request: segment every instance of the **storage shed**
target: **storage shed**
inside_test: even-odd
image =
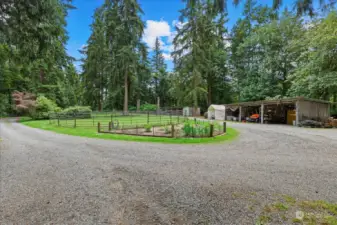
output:
[[[321,122],[325,121],[329,118],[330,114],[330,102],[316,99],[312,99],[301,97],[297,97],[295,98],[286,98],[282,99],[268,100],[249,102],[242,102],[230,104],[225,105],[227,114],[226,117],[227,120],[230,115],[234,115],[237,120],[240,121],[246,120],[253,114],[259,114],[260,117],[258,121],[261,123],[273,123],[295,125],[299,125],[302,121],[309,120],[313,120]],[[228,109],[235,108],[235,111],[232,112]]]
[[[208,109],[208,119],[223,120],[225,120],[226,111],[226,107],[223,105],[210,105]]]
[[[184,107],[183,110],[183,116],[187,117],[194,116],[200,116],[200,108],[188,107]]]

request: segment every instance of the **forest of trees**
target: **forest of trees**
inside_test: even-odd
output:
[[[158,38],[150,54],[148,48],[142,40],[144,28],[143,12],[137,0],[105,0],[102,6],[95,10],[91,27],[91,33],[86,46],[81,52],[83,56],[81,70],[76,70],[73,58],[66,53],[66,45],[68,37],[66,29],[66,18],[68,10],[76,10],[71,4],[71,0],[3,0],[0,4],[0,110],[2,114],[13,113],[12,96],[13,91],[26,92],[49,99],[61,108],[77,105],[89,106],[96,111],[117,109],[126,112],[136,106],[137,98],[143,103],[155,104],[158,96],[162,107],[200,106],[203,110],[213,103],[217,104],[299,96],[327,100],[333,102],[337,102],[337,21],[336,0],[319,1],[318,7],[309,0],[294,0],[294,8],[282,8],[282,2],[275,0],[271,7],[259,4],[255,0],[234,1],[234,5],[240,2],[244,5],[242,16],[230,30],[228,26],[227,0],[184,0],[185,7],[180,11],[180,26],[176,26],[177,34],[173,40],[174,48],[172,54],[174,65],[173,71],[168,71],[163,55],[162,47]]]

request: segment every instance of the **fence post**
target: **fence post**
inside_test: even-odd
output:
[[[74,118],[74,128],[76,128],[76,114],[75,113],[73,114]]]
[[[101,125],[99,121],[98,123],[98,127],[97,130],[98,128],[98,133],[102,132],[101,131]]]
[[[172,109],[170,112],[170,122],[172,125]]]
[[[138,136],[138,125],[136,125],[136,133]]]
[[[173,139],[174,136],[174,124],[171,124],[171,135]]]
[[[112,122],[109,122],[109,131],[113,130],[112,129]]]
[[[58,112],[57,116],[58,114],[57,119],[58,117],[58,126],[60,126],[60,117]]]
[[[210,124],[210,137],[213,137],[214,125],[212,124]]]
[[[149,110],[147,113],[147,124],[149,124]]]
[[[223,132],[226,133],[226,122],[223,122]]]

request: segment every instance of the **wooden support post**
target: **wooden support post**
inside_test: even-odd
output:
[[[171,127],[171,135],[173,139],[174,136],[174,124],[172,124]]]
[[[261,121],[260,122],[262,125],[264,122],[264,105],[262,102],[261,106],[261,110],[260,115],[261,113],[260,118]]]
[[[299,122],[300,118],[300,102],[298,99],[296,102],[296,126],[298,126],[300,121]]]
[[[149,118],[149,110],[147,113],[147,123],[148,125],[150,121]]]
[[[59,113],[57,117],[58,119],[58,126],[60,126],[60,118]]]
[[[109,131],[113,130],[112,129],[112,122],[109,122],[109,126],[108,124],[109,128]]]
[[[223,122],[223,132],[226,133],[226,122]]]
[[[226,118],[226,112],[227,108],[225,106],[224,115],[224,121],[228,120]]]
[[[214,125],[212,124],[210,124],[210,137],[213,137],[214,127]]]
[[[242,120],[242,108],[240,105],[239,110],[239,122],[243,121]]]
[[[76,122],[76,116],[74,114],[74,128],[76,128],[77,123],[76,125],[77,120]]]
[[[98,123],[98,127],[97,130],[98,128],[98,133],[102,132],[101,131],[101,125],[99,121]]]
[[[170,122],[172,125],[172,109],[170,112]]]

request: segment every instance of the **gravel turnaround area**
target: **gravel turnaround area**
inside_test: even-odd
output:
[[[255,224],[260,209],[249,210],[249,198],[238,198],[237,195],[254,195],[256,200],[261,202],[261,206],[266,203],[271,202],[274,196],[281,194],[291,195],[298,199],[337,201],[337,129],[326,130],[298,128],[278,125],[236,124],[227,124],[241,131],[236,141],[218,144],[196,145],[181,145],[127,142],[90,139],[64,135],[27,127],[21,124],[0,122],[0,219],[0,224]]]

